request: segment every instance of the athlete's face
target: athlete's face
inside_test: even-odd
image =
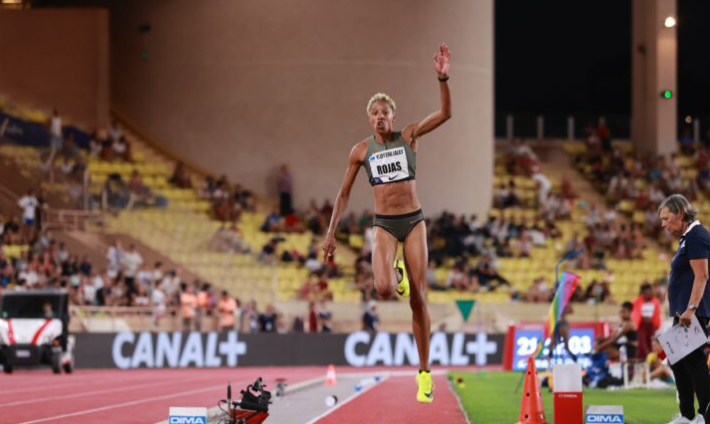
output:
[[[393,131],[393,125],[395,118],[394,113],[386,101],[380,100],[373,104],[370,109],[369,121],[375,132],[381,134],[389,133]]]

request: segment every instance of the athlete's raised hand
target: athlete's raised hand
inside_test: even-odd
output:
[[[439,49],[434,56],[434,63],[435,69],[437,73],[440,78],[444,78],[448,76],[450,64],[450,52],[448,46],[444,43],[439,45]]]
[[[335,239],[333,234],[329,233],[326,235],[322,245],[322,249],[324,252],[323,262],[325,263],[329,261],[329,260],[336,248],[336,244]]]

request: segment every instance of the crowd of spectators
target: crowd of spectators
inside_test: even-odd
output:
[[[200,197],[208,201],[212,204],[212,213],[217,220],[227,223],[237,223],[241,217],[241,214],[245,211],[254,211],[256,208],[256,200],[252,192],[244,188],[239,184],[233,184],[228,181],[226,175],[223,175],[216,179],[211,176],[207,176],[199,190]],[[173,174],[172,180],[182,184],[186,183],[184,176],[180,177],[182,165],[178,164]]]
[[[657,211],[658,206],[670,193],[681,193],[692,201],[697,199],[699,193],[710,194],[710,133],[697,144],[693,142],[692,137],[681,137],[679,145],[679,153],[656,156],[639,154],[630,149],[624,149],[622,145],[600,142],[604,134],[609,135],[608,129],[601,127],[595,128],[591,126],[587,129],[585,140],[586,150],[575,158],[577,166],[583,169],[600,192],[604,194],[609,205],[618,205],[625,201],[632,205],[632,210],[643,212],[643,221],[638,222],[640,228],[632,228],[631,232],[640,231],[644,234],[654,237],[660,236],[660,228]]]

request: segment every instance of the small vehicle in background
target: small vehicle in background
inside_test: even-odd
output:
[[[12,373],[16,367],[31,367],[41,365],[50,365],[54,374],[60,374],[63,368],[65,373],[72,373],[74,366],[73,350],[74,340],[68,333],[69,316],[68,305],[68,293],[64,290],[41,290],[32,292],[20,291],[4,291],[0,297],[0,363],[5,373]]]

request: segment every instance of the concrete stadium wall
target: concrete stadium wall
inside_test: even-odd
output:
[[[111,6],[112,104],[174,150],[200,166],[228,176],[263,194],[275,195],[273,178],[278,164],[289,163],[294,176],[296,205],[303,207],[312,199],[334,198],[342,178],[350,148],[370,134],[364,107],[370,96],[379,90],[389,93],[397,100],[399,126],[424,118],[439,107],[438,86],[431,59],[439,43],[446,40],[452,50],[451,86],[453,94],[454,118],[422,141],[418,164],[418,190],[426,211],[484,212],[490,206],[493,162],[493,0],[432,2],[424,0],[366,0],[355,2],[324,0],[274,1],[216,0],[206,3],[183,0],[120,0]],[[351,210],[372,209],[372,198],[364,176],[360,175],[351,202]],[[150,23],[152,31],[140,33],[138,27]]]
[[[75,123],[90,129],[107,126],[109,115],[109,24],[108,11],[103,9],[36,9],[32,10],[0,10],[0,94],[8,95],[15,101],[43,108],[57,107],[61,114]]]

